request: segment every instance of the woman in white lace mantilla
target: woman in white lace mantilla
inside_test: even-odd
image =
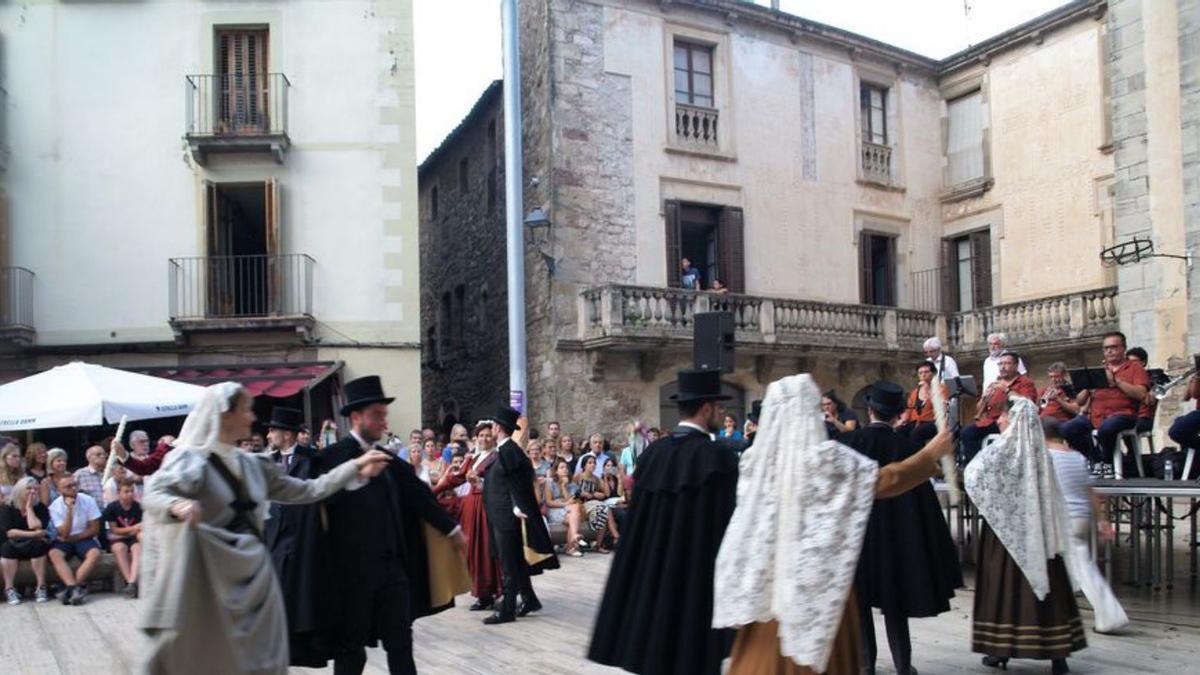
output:
[[[252,408],[253,396],[236,383],[228,382],[209,387],[187,420],[162,468],[148,480],[143,501],[148,527],[156,541],[155,567],[139,626],[151,640],[140,670],[149,673],[195,672],[198,663],[207,672],[249,674],[286,673],[288,664],[286,615],[270,557],[261,537],[269,502],[304,503],[316,502],[356,482],[366,481],[379,473],[390,456],[374,450],[310,482],[290,477],[267,455],[251,455],[233,446],[237,439],[249,436],[255,418]]]
[[[906,460],[882,466],[847,446],[828,439],[820,408],[820,390],[808,374],[800,374],[771,383],[764,400],[754,445],[741,456],[737,494],[737,505],[722,542],[716,565],[713,627],[739,627],[728,675],[809,675],[813,673],[860,675],[857,607],[852,596],[854,577],[873,500],[899,495],[937,474],[939,458],[953,451],[950,435],[944,432]]]

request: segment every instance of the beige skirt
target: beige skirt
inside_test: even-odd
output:
[[[732,660],[728,675],[817,675],[816,671],[799,665],[790,659],[781,655],[777,621],[770,621],[765,623],[756,623],[741,627],[738,631],[732,650]],[[851,592],[835,637],[831,654],[824,675],[860,675],[860,646],[857,608],[854,593]]]

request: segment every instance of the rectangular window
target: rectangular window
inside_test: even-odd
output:
[[[896,306],[896,237],[866,232],[861,232],[859,243],[860,267],[860,296],[862,304],[889,306]]]
[[[497,189],[497,171],[494,165],[488,172],[487,185],[487,206],[488,210],[494,209],[496,205]]]
[[[674,82],[676,102],[710,108],[714,108],[713,77],[713,47],[681,41],[675,41],[674,46]]]
[[[439,195],[438,186],[431,187],[429,204],[430,212],[430,220],[437,220],[439,213]]]
[[[860,114],[862,130],[862,137],[864,141],[881,145],[888,145],[886,118],[888,88],[864,82],[860,84]]]
[[[221,29],[215,31],[216,47],[215,80],[214,84],[217,96],[217,133],[235,134],[240,133],[260,133],[269,128],[267,117],[268,86],[268,31],[264,29]]]
[[[743,210],[739,207],[699,205],[668,201],[666,205],[666,246],[668,258],[668,282],[670,286],[706,290],[710,290],[717,279],[733,293],[745,293],[743,217]],[[688,260],[689,278],[685,283],[682,262]]]
[[[946,154],[947,160],[946,182],[948,187],[984,177],[983,136],[983,114],[982,95],[980,91],[976,91],[948,102],[948,121]]]
[[[469,186],[469,159],[465,157],[460,160],[458,170],[458,175],[459,191],[465,194],[468,190]]]
[[[946,311],[968,311],[992,305],[992,281],[990,243],[990,232],[986,230],[943,241],[943,293]]]

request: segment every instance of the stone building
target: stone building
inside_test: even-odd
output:
[[[910,384],[923,338],[939,334],[968,371],[978,368],[989,332],[1006,332],[1037,377],[1053,359],[1080,366],[1100,361],[1099,335],[1120,326],[1116,271],[1102,266],[1099,252],[1117,241],[1114,123],[1108,108],[1118,91],[1105,58],[1111,19],[1104,0],[1078,0],[943,60],[934,60],[839,29],[736,0],[527,0],[521,3],[525,210],[542,207],[552,221],[548,232],[525,233],[530,409],[538,420],[558,419],[569,429],[614,431],[629,418],[671,424],[675,371],[690,364],[693,314],[720,308],[735,316],[738,365],[725,381],[740,412],[777,377],[806,370],[847,399],[860,400],[863,387],[881,376]],[[718,278],[732,291],[726,295],[680,288],[681,257],[694,261],[708,286]],[[427,400],[450,396],[427,366]],[[450,234],[454,247],[482,250],[483,244]],[[439,316],[425,307],[423,323],[436,332]],[[446,250],[422,250],[423,259],[441,259]],[[427,205],[433,185],[422,179],[421,198]],[[433,297],[448,289],[426,284]],[[455,394],[456,405],[475,407]]]
[[[78,358],[201,383],[237,378],[260,396],[260,419],[277,403],[306,409],[312,424],[336,415],[343,380],[378,373],[397,400],[391,408],[394,427],[418,424],[421,408],[412,6],[410,1],[149,0],[142,2],[41,2],[0,4],[0,30],[4,45],[5,208],[1,222],[0,336],[5,346],[0,367],[8,379]]]

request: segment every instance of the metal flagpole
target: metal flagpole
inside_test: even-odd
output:
[[[526,338],[523,215],[522,133],[519,35],[517,0],[502,0],[503,54],[503,98],[505,145],[505,178],[507,262],[507,292],[510,404],[514,408],[525,413],[526,377]]]

